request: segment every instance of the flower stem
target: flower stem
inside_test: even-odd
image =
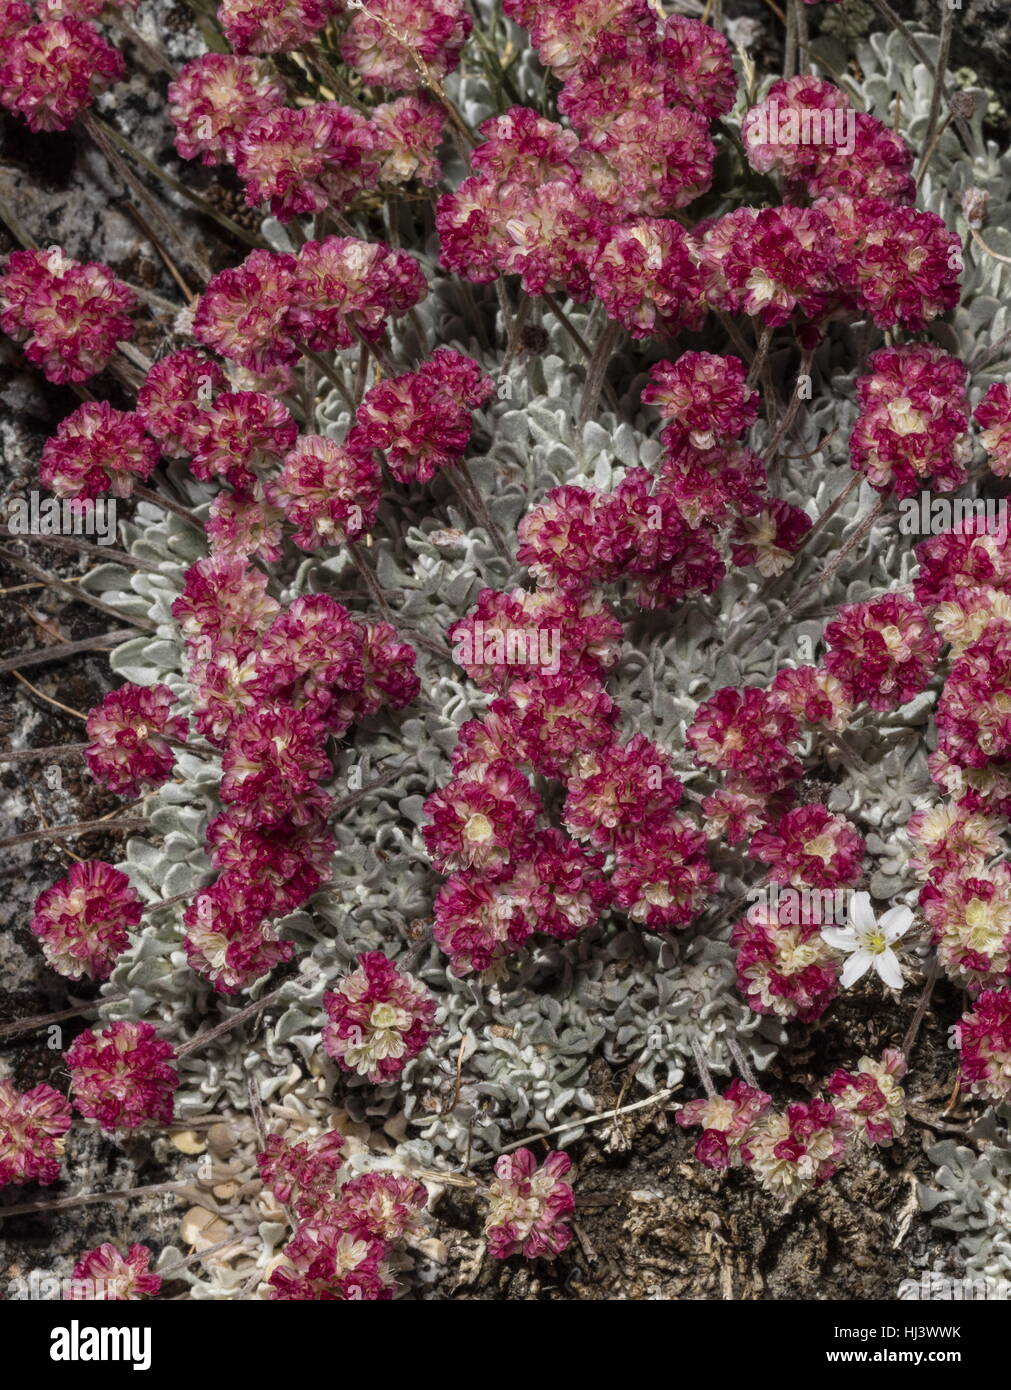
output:
[[[622,336],[622,326],[613,320],[608,320],[603,327],[588,366],[582,396],[577,426],[577,434],[581,437],[584,429],[595,412],[608,367]]]
[[[66,1019],[72,1018],[108,1003],[122,1002],[128,998],[128,994],[124,992],[99,997],[67,1008],[50,1013],[0,1024],[0,1038],[15,1036],[22,1033],[31,1032]]]
[[[136,635],[136,629],[123,628],[72,642],[61,643],[14,655],[0,660],[0,673],[10,673],[25,667],[47,664],[53,661],[62,661],[69,657],[99,650],[122,643]]]
[[[118,833],[136,829],[144,829],[148,827],[147,819],[139,817],[125,817],[117,819],[98,819],[26,832],[12,836],[0,841],[0,850],[42,840],[53,840],[74,837],[92,832]]]
[[[123,620],[123,614],[114,607],[80,589],[80,585],[75,585],[48,572],[6,547],[0,547],[0,560],[22,571],[47,586],[69,594],[73,599],[83,602],[116,619]],[[129,622],[138,630],[152,632],[156,631],[157,625],[149,619],[138,617],[130,617]]]
[[[57,745],[18,750],[0,748],[0,764],[14,764],[41,761],[57,761],[81,757],[88,743],[77,743]]]

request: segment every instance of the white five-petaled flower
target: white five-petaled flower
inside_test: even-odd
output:
[[[908,907],[900,906],[891,908],[878,920],[871,905],[870,895],[864,891],[852,894],[848,910],[848,925],[844,928],[823,928],[821,935],[832,948],[849,955],[840,977],[843,988],[852,987],[872,966],[889,988],[902,989],[904,982],[901,966],[892,945],[908,931],[914,920],[912,911]]]

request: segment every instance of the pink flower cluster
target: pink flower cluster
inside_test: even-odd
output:
[[[5,51],[0,66],[0,104],[23,118],[33,132],[65,130],[91,105],[96,95],[122,78],[126,69],[121,53],[104,40],[96,27],[82,19],[67,17],[16,28],[5,40]]]
[[[569,1244],[573,1235],[567,1219],[576,1206],[572,1189],[563,1179],[572,1165],[566,1152],[550,1151],[540,1166],[530,1149],[520,1148],[513,1153],[503,1155],[495,1162],[495,1175],[484,1196],[489,1208],[484,1227],[489,1250],[494,1258],[503,1259],[520,1254],[529,1259],[560,1254]]]
[[[975,410],[974,418],[982,428],[979,439],[986,452],[990,469],[996,476],[1005,477],[1011,475],[1011,386],[1002,383],[990,386]]]
[[[1011,809],[1011,726],[1004,711],[1011,658],[1011,549],[1006,532],[976,517],[970,523],[922,542],[916,549],[920,568],[914,587],[916,597],[927,607],[940,637],[952,642],[952,657],[936,709],[937,747],[927,760],[932,778],[954,803],[954,809],[937,808],[930,819],[909,822],[915,836],[927,834],[931,824],[942,827],[937,846],[928,840],[921,870],[929,879],[923,891],[926,913],[935,912],[935,931],[942,933],[941,959],[957,980],[997,986],[1005,969],[1008,910],[1011,905],[1001,866],[991,871],[985,862],[994,856],[991,816],[1006,816]],[[946,923],[944,905],[930,906],[930,900],[937,894],[958,904]],[[953,820],[959,827],[954,835],[947,829]]]
[[[73,863],[67,876],[43,892],[35,902],[31,930],[40,941],[47,962],[64,977],[75,979],[85,976],[94,979],[104,979],[110,975],[117,959],[129,945],[129,932],[139,925],[143,911],[141,900],[131,886],[127,875],[101,860]]]
[[[441,469],[463,458],[472,431],[471,411],[483,405],[495,392],[495,382],[471,359],[448,348],[439,348],[418,370],[377,383],[366,394],[356,413],[355,422],[346,442],[349,449],[366,451],[384,450],[389,471],[399,483],[427,482]]]
[[[375,1170],[346,1180],[333,1197],[316,1194],[300,1211],[295,1233],[284,1248],[285,1263],[275,1268],[269,1278],[272,1299],[290,1301],[389,1301],[393,1296],[395,1282],[391,1260],[396,1244],[405,1238],[417,1240],[424,1231],[419,1218],[428,1201],[424,1186],[413,1179]],[[307,1160],[300,1156],[295,1165],[304,1172]],[[297,1148],[318,1150],[320,1141]]]
[[[830,888],[856,885],[861,877],[865,842],[845,818],[833,814],[821,803],[809,803],[783,815],[779,820],[757,831],[749,847],[749,855],[769,865],[769,878],[774,883]]]
[[[107,491],[120,498],[130,497],[137,482],[145,483],[158,464],[159,454],[157,444],[145,434],[143,422],[137,413],[117,410],[104,401],[87,401],[61,421],[55,434],[48,438],[42,450],[39,476],[42,483],[63,498],[93,500]]]
[[[135,1128],[148,1122],[166,1125],[172,1120],[178,1075],[171,1063],[177,1054],[171,1044],[159,1038],[151,1025],[142,1021],[119,1021],[99,1030],[86,1030],[79,1035],[63,1056],[70,1073],[70,1089],[75,1107],[84,1117],[97,1120],[106,1132]]]
[[[283,610],[266,592],[266,575],[242,561],[213,555],[191,567],[172,612],[181,625],[188,657],[195,726],[222,754],[221,798],[226,809],[208,828],[208,844],[218,880],[195,896],[184,915],[189,963],[223,992],[235,992],[292,955],[291,943],[279,941],[269,923],[299,907],[327,878],[334,840],[327,823],[333,798],[322,787],[333,775],[326,741],[388,703],[396,709],[410,703],[419,691],[412,648],[399,641],[388,623],[359,624],[343,606],[325,594],[303,595]]]
[[[323,1002],[327,1017],[322,1034],[323,1047],[343,1070],[361,1075],[376,1085],[398,1077],[408,1062],[419,1054],[439,1030],[434,1025],[436,1002],[425,988],[398,968],[381,951],[369,951],[358,957],[355,970],[345,976],[337,990],[324,994]]]
[[[827,81],[809,76],[797,76],[774,82],[763,100],[748,111],[742,125],[742,140],[751,166],[762,173],[777,173],[791,201],[846,195],[853,198],[880,197],[902,204],[911,203],[916,191],[911,175],[914,153],[901,137],[876,117],[854,110],[847,94]]]
[[[172,743],[186,740],[188,720],[171,712],[176,700],[170,688],[160,683],[146,688],[128,682],[107,695],[99,706],[89,712],[86,726],[89,742],[84,753],[88,766],[95,780],[120,795],[138,796],[142,789],[161,786],[171,776],[175,759]]]
[[[370,117],[334,100],[296,106],[285,105],[287,90],[268,62],[256,57],[206,54],[187,63],[169,89],[169,113],[176,128],[176,149],[185,159],[200,157],[205,164],[232,163],[246,186],[246,202],[253,208],[267,202],[273,215],[285,221],[297,216],[347,207],[358,194],[384,183],[403,184],[414,178],[431,185],[441,175],[436,150],[442,139],[443,107],[423,93],[413,93],[376,107]]]
[[[0,1187],[10,1184],[22,1185],[32,1181],[47,1185],[57,1180],[64,1136],[71,1127],[71,1112],[69,1104],[61,1094],[47,1084],[40,1084],[25,1092],[18,1092],[7,1080],[0,1080]]]
[[[580,299],[596,294],[612,316],[636,336],[700,323],[702,280],[693,241],[676,222],[659,220],[704,193],[710,186],[715,149],[708,132],[709,121],[731,107],[737,87],[728,41],[702,22],[674,15],[661,22],[646,0],[564,3],[541,10],[516,1],[506,12],[529,28],[540,58],[564,83],[557,102],[572,129],[546,119],[532,108],[514,107],[480,127],[484,142],[473,152],[471,177],[440,201],[437,218],[444,265],[480,283],[503,271],[519,274],[528,293],[563,290]]]
[[[261,375],[279,369],[286,378],[303,345],[319,352],[351,347],[361,336],[372,343],[381,341],[388,316],[404,314],[424,297],[428,289],[420,266],[410,254],[349,237],[327,237],[323,242],[307,242],[296,256],[254,250],[240,266],[222,271],[213,277],[199,300],[194,321],[194,336],[221,355]]]
[[[309,1217],[333,1194],[338,1184],[338,1174],[344,1163],[341,1153],[345,1140],[337,1131],[329,1131],[312,1140],[286,1141],[278,1134],[267,1135],[265,1150],[257,1156],[257,1165],[263,1182],[282,1205],[293,1205],[298,1216],[303,1219]]]
[[[888,1146],[904,1131],[906,1098],[898,1083],[906,1071],[906,1059],[900,1052],[885,1050],[880,1061],[861,1057],[856,1074],[837,1069],[824,1085],[832,1100],[820,1098],[789,1104],[783,1112],[772,1108],[772,1096],[737,1079],[721,1094],[693,1101],[674,1113],[678,1123],[686,1128],[703,1128],[695,1149],[695,1158],[706,1167],[720,1171],[734,1165],[748,1167],[764,1189],[785,1199],[828,1180],[859,1145]]]
[[[731,940],[736,950],[737,987],[751,1009],[783,1019],[809,1023],[821,1017],[839,991],[839,958],[821,936],[820,913],[796,910],[792,896],[772,906],[757,902],[734,927]]]
[[[877,350],[868,361],[869,372],[857,380],[859,414],[849,443],[852,465],[866,474],[872,486],[882,493],[893,488],[899,497],[907,497],[929,485],[938,492],[954,491],[967,481],[966,465],[971,454],[966,388],[967,370],[964,364],[935,346],[913,344]]]
[[[218,21],[228,41],[236,53],[241,55],[286,52],[311,43],[328,22],[343,10],[343,0],[222,0],[217,13]]]
[[[341,42],[341,52],[344,62],[356,71],[366,85],[402,90],[409,90],[438,82],[457,67],[463,46],[472,31],[473,19],[463,0],[411,0],[406,6],[402,0],[369,0],[368,4],[357,7]]]
[[[842,607],[823,633],[826,649],[823,668],[838,681],[847,699],[853,704],[865,702],[873,709],[883,711],[894,709],[908,702],[929,684],[943,645],[931,627],[927,614],[915,599],[886,593],[882,598]]]
[[[269,63],[259,58],[207,53],[185,64],[168,89],[169,115],[176,129],[175,143],[179,154],[186,159],[200,158],[204,164],[235,163],[242,134],[254,121],[283,105],[287,95],[286,87]]]
[[[715,550],[715,535],[722,524],[732,520],[729,542],[730,559],[737,566],[755,565],[763,576],[777,575],[793,564],[793,556],[812,524],[805,512],[780,499],[766,497],[768,482],[764,462],[741,441],[758,413],[759,394],[747,386],[744,364],[736,357],[689,351],[673,362],[661,361],[650,369],[651,382],[642,392],[643,403],[658,406],[664,425],[659,438],[665,449],[660,462],[658,492],[672,500],[691,533],[691,545]]]
[[[456,657],[472,679],[498,693],[482,720],[469,720],[459,731],[451,781],[427,798],[424,842],[436,868],[450,876],[435,900],[435,936],[456,973],[485,969],[518,949],[535,930],[566,940],[592,924],[610,902],[652,929],[685,925],[696,915],[716,881],[707,863],[705,838],[691,821],[677,812],[683,791],[666,752],[639,734],[619,743],[615,727],[618,711],[600,679],[615,659],[620,628],[599,599],[567,572],[565,585],[545,584],[533,594],[481,592],[476,609],[449,631]],[[563,830],[538,825],[546,811],[524,768],[564,783]],[[562,552],[545,541],[544,555]],[[605,855],[610,857],[608,879],[604,878]],[[581,491],[563,487],[556,495]]]
[[[0,280],[0,327],[24,347],[25,356],[55,383],[80,382],[102,370],[115,354],[117,341],[130,339],[135,331],[130,315],[136,306],[136,295],[105,266],[96,262],[83,263],[67,258],[59,248],[42,251],[12,251]]]
[[[984,989],[956,1027],[963,1083],[970,1092],[995,1105],[1004,1105],[1011,1094],[1011,988]]]
[[[133,1244],[124,1255],[115,1245],[107,1242],[85,1253],[74,1266],[71,1286],[65,1295],[66,1299],[80,1301],[133,1301],[145,1296],[155,1296],[160,1290],[162,1281],[160,1276],[149,1269],[151,1252],[145,1244]]]
[[[237,172],[246,185],[246,201],[252,208],[267,202],[273,215],[284,221],[300,215],[318,213],[328,207],[345,208],[357,192],[377,184],[380,166],[373,155],[374,136],[365,118],[353,109],[332,101],[294,108],[277,107],[251,120],[238,137],[235,161]]]

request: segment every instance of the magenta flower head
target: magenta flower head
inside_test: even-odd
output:
[[[428,482],[439,469],[462,458],[469,442],[472,428],[471,406],[482,405],[494,392],[494,383],[471,358],[442,347],[419,370],[378,383],[366,395],[358,411],[349,444],[364,450],[379,449],[385,451],[390,472],[399,483]]]
[[[81,19],[67,18],[37,24],[17,32],[5,43],[6,56],[0,68],[0,104],[23,118],[33,132],[65,130],[91,105],[95,96],[124,75],[125,65],[121,53],[105,41],[95,26]]]
[[[417,654],[414,648],[400,640],[394,628],[388,622],[365,624],[362,634],[361,659],[364,680],[360,686],[335,694],[329,717],[335,727],[346,727],[375,713],[385,705],[396,710],[411,704],[421,692],[421,682],[415,670]]]
[[[820,914],[809,912],[790,895],[771,906],[757,902],[734,927],[731,940],[737,951],[737,988],[755,1012],[810,1023],[821,1016],[839,991],[839,965],[837,955],[822,938],[820,921],[806,920]]]
[[[67,876],[42,893],[35,902],[31,930],[41,942],[46,961],[64,977],[75,979],[85,976],[95,979],[105,979],[110,975],[117,959],[129,945],[129,932],[139,926],[143,913],[142,902],[131,886],[127,875],[101,860],[73,864]]]
[[[298,433],[296,423],[282,402],[263,391],[222,392],[196,419],[189,432],[192,445],[191,472],[202,481],[220,477],[237,489],[254,487],[260,479],[273,473],[280,459],[294,444]]]
[[[52,1087],[41,1084],[26,1092],[18,1092],[8,1081],[0,1080],[0,1187],[10,1184],[22,1185],[34,1181],[46,1186],[57,1180],[63,1147],[63,1137],[71,1126],[71,1111],[68,1101]]]
[[[65,1295],[66,1299],[78,1301],[134,1301],[144,1296],[154,1296],[160,1291],[162,1281],[160,1276],[149,1270],[151,1251],[145,1244],[133,1244],[124,1255],[114,1244],[106,1243],[85,1253],[74,1266],[71,1286]]]
[[[160,444],[162,453],[169,457],[179,457],[192,454],[198,446],[204,412],[209,408],[216,393],[226,389],[226,378],[218,363],[197,349],[190,348],[171,353],[153,364],[138,392],[136,409],[147,430]]]
[[[179,623],[190,660],[202,662],[220,660],[226,653],[234,653],[239,660],[248,656],[280,610],[280,605],[267,591],[268,577],[260,570],[241,561],[213,555],[195,563],[185,572],[183,593],[172,604],[172,615]]]
[[[348,1180],[341,1188],[337,1205],[351,1226],[358,1226],[373,1236],[386,1241],[394,1241],[406,1235],[416,1238],[423,1234],[424,1228],[418,1217],[427,1204],[428,1195],[423,1183],[388,1172],[373,1171],[360,1174]]]
[[[133,291],[115,277],[109,268],[97,262],[77,262],[55,247],[45,251],[12,251],[0,279],[0,327],[24,347],[25,356],[55,383],[80,382],[102,370],[114,355],[117,342],[133,338],[134,326],[130,316],[137,302]]]
[[[35,22],[31,7],[23,0],[0,0],[0,39],[8,40],[30,27]]]
[[[619,842],[615,849],[615,868],[610,882],[615,906],[627,912],[631,919],[655,930],[685,926],[701,911],[718,885],[718,879],[710,869],[706,852],[706,836],[683,817],[672,817],[650,829],[649,839]]]
[[[967,370],[962,362],[932,345],[906,344],[876,351],[868,360],[869,373],[857,379],[857,397],[860,410],[850,441],[852,467],[864,472],[872,486],[881,493],[893,488],[901,499],[929,485],[936,491],[949,492],[961,487],[967,479],[966,465],[971,456],[966,388]]]
[[[857,312],[871,315],[880,328],[900,326],[911,332],[921,332],[934,318],[957,305],[960,297],[960,279],[963,266],[960,240],[937,214],[896,205],[884,198],[857,198],[831,196],[815,205],[830,219],[839,241],[838,276],[843,299]]]
[[[700,328],[704,315],[701,303],[703,279],[686,232],[673,221],[643,216],[611,227],[588,265],[592,288],[611,318],[619,322],[634,338],[645,338],[656,332],[676,333],[683,328]]]
[[[867,1056],[860,1058],[856,1074],[839,1069],[824,1084],[837,1109],[849,1114],[853,1122],[855,1136],[868,1145],[888,1146],[904,1132],[906,1109],[904,1091],[899,1084],[907,1069],[906,1056],[898,1050],[885,1049],[879,1062]]]
[[[318,352],[349,348],[357,342],[357,333],[372,343],[382,338],[388,316],[401,316],[426,297],[428,286],[419,262],[407,252],[393,250],[381,243],[372,243],[349,237],[329,237],[320,242],[307,242],[301,249],[293,270],[291,320],[296,338]]]
[[[408,1062],[420,1053],[440,1030],[434,1023],[436,1004],[429,991],[400,969],[381,952],[373,951],[359,955],[356,968],[344,978],[336,991],[324,993],[323,1002],[327,1017],[322,1032],[323,1049],[346,1071],[356,1073],[377,1085],[397,1078]]]
[[[664,23],[662,39],[663,73],[665,81],[665,93],[669,99],[696,109],[709,119],[726,115],[733,106],[738,86],[731,47],[726,37],[710,26],[697,19],[675,14],[668,15]]]
[[[168,687],[162,684],[146,687],[127,683],[107,695],[100,705],[89,712],[86,729],[90,741],[85,751],[88,766],[95,780],[120,795],[137,796],[142,788],[160,786],[171,777],[175,759],[172,741],[185,741],[189,721],[171,713],[176,698]]]
[[[412,93],[375,107],[372,112],[375,155],[380,165],[380,178],[383,183],[398,185],[416,179],[427,187],[439,183],[441,168],[436,152],[442,140],[445,113],[440,103],[425,93]]]
[[[425,845],[435,867],[444,874],[471,868],[483,871],[500,868],[527,844],[533,832],[541,804],[528,779],[506,758],[481,771],[480,780],[473,776],[455,778],[427,798],[424,809],[431,822],[422,828]]]
[[[132,494],[135,482],[145,482],[158,464],[159,452],[156,443],[146,435],[139,415],[116,410],[103,401],[87,401],[64,419],[43,447],[39,476],[42,483],[63,498],[91,500],[110,490],[115,497],[125,498]]]
[[[489,1208],[484,1228],[490,1253],[500,1260],[520,1253],[528,1259],[557,1255],[567,1247],[573,1235],[567,1220],[575,1205],[572,1187],[562,1180],[572,1165],[568,1155],[559,1151],[550,1151],[540,1166],[531,1150],[522,1147],[514,1153],[500,1156],[495,1163],[495,1176],[485,1195]]]
[[[734,564],[741,566],[754,565],[764,578],[777,576],[790,567],[803,539],[812,526],[811,518],[801,509],[777,497],[762,506],[758,512],[737,518],[731,536],[731,554]]]
[[[185,64],[168,89],[169,115],[176,128],[175,147],[184,159],[200,158],[204,164],[234,163],[241,133],[257,118],[284,104],[287,98],[286,88],[269,63],[257,58],[234,56],[230,54],[206,53]]]
[[[879,198],[893,204],[912,202],[916,189],[911,175],[914,153],[903,138],[875,117],[853,110],[848,95],[828,81],[804,75],[775,81],[763,101],[749,110],[742,125],[742,138],[749,161],[759,172],[778,172],[790,201],[824,196],[826,212],[836,197]]]
[[[473,22],[464,0],[413,0],[406,5],[400,0],[370,0],[369,4],[356,9],[341,44],[341,52],[345,63],[356,70],[367,85],[403,90],[426,86],[430,78],[441,79],[457,67],[462,48],[471,31]]]
[[[686,741],[693,751],[697,764],[722,770],[755,791],[769,793],[780,790],[801,774],[802,768],[793,749],[799,737],[799,727],[794,716],[768,692],[756,687],[724,687],[698,707],[694,721],[686,733]]]
[[[964,865],[928,882],[921,891],[919,900],[925,917],[933,932],[933,939],[942,968],[955,983],[970,990],[1003,989],[1011,969],[1011,872],[1004,861],[990,867],[977,862]]]
[[[979,440],[987,454],[989,467],[996,476],[1005,477],[1011,475],[1011,387],[1004,383],[995,383],[989,387],[976,409],[974,419],[982,427]]]
[[[707,118],[682,106],[670,107],[657,98],[647,100],[640,106],[625,106],[605,124],[596,127],[584,136],[578,161],[582,172],[582,188],[607,208],[616,221],[624,215],[659,217],[686,206],[711,188],[716,149],[709,135]]]
[[[294,530],[292,538],[303,550],[314,551],[322,546],[334,547],[357,540],[368,532],[375,523],[382,491],[382,474],[370,452],[356,447],[352,439],[346,446],[324,436],[302,435],[287,455],[274,487],[274,496]]]
[[[465,871],[451,876],[440,888],[434,904],[435,922],[434,937],[441,950],[447,955],[453,975],[462,976],[473,971],[483,971],[515,952],[524,944],[531,932],[527,912],[514,895],[514,880],[508,879],[504,882],[476,871]],[[517,875],[525,879],[529,876],[524,864]]]
[[[840,682],[847,697],[854,704],[866,702],[875,710],[892,710],[902,705],[926,688],[934,671],[942,645],[923,608],[913,599],[903,595],[887,594],[870,602],[845,606],[825,629],[824,639],[828,650],[824,660],[825,669]]]
[[[838,247],[831,221],[818,209],[783,206],[758,210],[745,206],[723,216],[707,230],[699,253],[707,279],[706,296],[711,307],[758,318],[770,328],[786,324],[796,312],[807,318],[818,318],[830,308],[837,284],[836,266]]]
[[[388,1260],[390,1249],[388,1242],[371,1234],[344,1206],[339,1199],[322,1204],[318,1211],[300,1223],[294,1236],[283,1249],[286,1262],[274,1270],[269,1279],[272,1299],[290,1301],[390,1301],[395,1284]]]
[[[246,202],[251,208],[267,202],[274,216],[286,222],[295,216],[319,212],[331,205],[336,211],[347,206],[358,192],[376,185],[380,168],[372,153],[375,139],[371,125],[355,110],[332,101],[296,108],[274,107],[245,126],[237,142],[236,169],[246,184]]]
[[[221,799],[238,821],[251,826],[275,826],[286,819],[302,825],[326,809],[330,801],[319,789],[319,783],[332,775],[332,766],[324,750],[324,733],[313,711],[295,709],[280,702],[257,706],[238,717],[232,727],[222,761]]]
[[[251,878],[246,865],[221,874],[211,887],[199,891],[184,913],[184,947],[189,965],[220,993],[233,994],[247,988],[279,964],[288,961],[295,951],[292,943],[278,938],[266,919],[283,913],[299,903],[284,899],[267,878]],[[306,896],[318,886],[318,879],[308,887]]]
[[[637,49],[657,31],[656,14],[646,0],[561,0],[550,7],[539,6],[534,0],[504,0],[503,9],[507,16],[528,29],[541,62],[564,79],[572,70],[580,68],[600,52],[611,50],[618,56]]]
[[[282,1205],[293,1205],[297,1216],[304,1220],[318,1210],[322,1203],[333,1196],[337,1187],[339,1170],[344,1166],[341,1151],[346,1141],[337,1131],[329,1131],[317,1137],[299,1142],[285,1140],[278,1133],[266,1136],[266,1149],[257,1156],[257,1163],[262,1181]]]
[[[75,1107],[85,1118],[96,1119],[107,1132],[135,1128],[149,1121],[167,1125],[173,1117],[175,1091],[178,1085],[178,1075],[170,1063],[176,1055],[172,1045],[160,1039],[151,1025],[142,1021],[117,1021],[100,1030],[87,1030],[78,1036],[64,1055],[71,1077],[71,1093]]]
[[[218,20],[227,39],[237,54],[264,54],[290,51],[311,43],[328,22],[343,9],[343,0],[223,0],[218,9]]]
[[[611,850],[618,844],[640,840],[644,845],[676,823],[673,815],[683,796],[683,783],[675,776],[669,754],[640,734],[635,734],[623,746],[612,740],[605,746],[586,750],[574,757],[566,772],[566,798],[562,815],[570,834],[600,850]]]
[[[256,373],[267,373],[276,368],[289,369],[298,359],[299,354],[292,338],[289,317],[292,305],[293,280],[296,264],[294,256],[255,249],[238,267],[226,269],[213,276],[199,300],[193,322],[194,337],[223,356]]]
[[[847,1150],[853,1129],[852,1117],[844,1108],[816,1098],[808,1102],[789,1105],[785,1112],[769,1112],[760,1119],[742,1150],[742,1156],[764,1189],[778,1196],[787,1197],[828,1180],[836,1171]]]
[[[1003,1105],[1011,1094],[1011,988],[984,989],[956,1027],[963,1082],[969,1091],[995,1105]]]
[[[809,803],[785,814],[775,824],[758,831],[749,845],[749,854],[770,866],[769,877],[775,883],[831,888],[856,885],[861,877],[865,842],[846,818],[833,814],[821,803]]]
[[[738,357],[690,351],[681,355],[676,362],[659,361],[649,369],[650,383],[641,394],[642,403],[656,405],[666,426],[661,439],[673,454],[688,447],[702,451],[729,445],[741,438],[756,420],[760,403],[758,393],[746,385],[747,368]]]
[[[704,1166],[718,1171],[743,1162],[742,1150],[746,1152],[746,1146],[755,1126],[771,1105],[773,1099],[768,1094],[739,1080],[734,1080],[722,1095],[691,1101],[675,1112],[675,1121],[684,1128],[701,1127],[703,1132],[696,1144],[694,1158]]]

